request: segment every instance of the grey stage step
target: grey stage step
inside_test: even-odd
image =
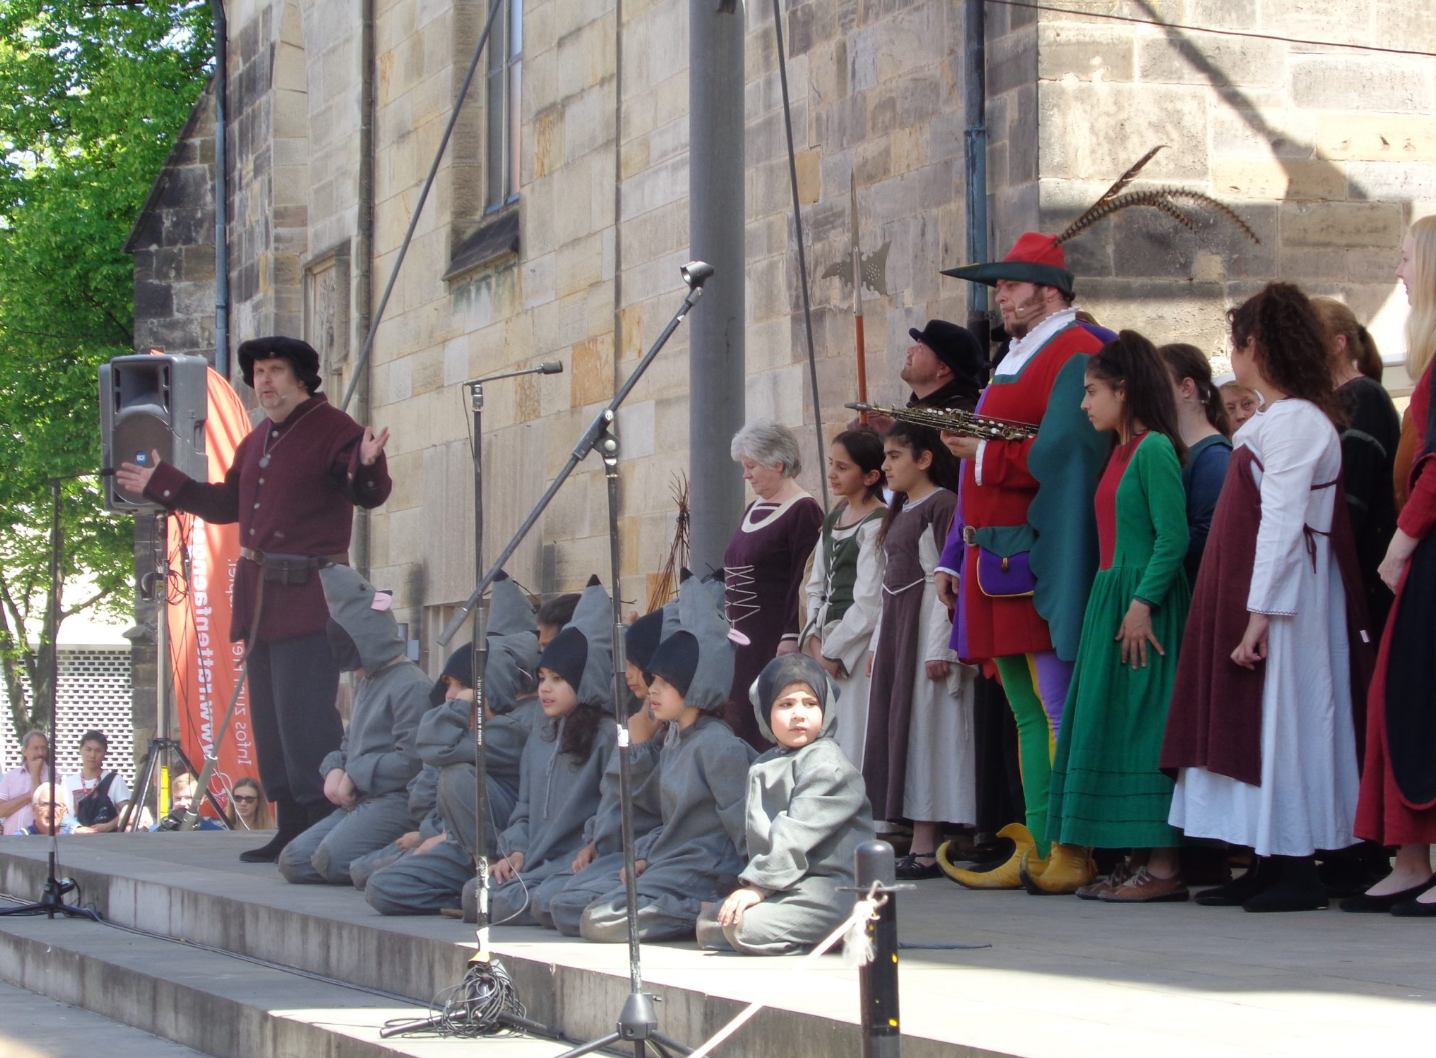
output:
[[[0,1054],[8,1058],[93,1058],[98,1052],[108,1058],[200,1058],[200,1052],[89,1012],[10,985],[0,984]]]
[[[21,988],[181,1045],[172,1051],[150,1050],[144,1053],[155,1058],[198,1052],[218,1058],[266,1058],[272,1056],[324,1056],[328,1058],[456,1058],[480,1045],[495,1058],[537,1058],[563,1049],[552,1042],[518,1039],[469,1040],[421,1038],[380,1041],[379,1031],[390,1019],[422,1017],[426,1011],[360,991],[194,947],[126,932],[86,920],[60,918],[52,921],[43,917],[0,918],[0,977]],[[114,1055],[107,1026],[87,1049],[50,1050],[51,1040],[38,1021],[28,1019],[36,1055]]]

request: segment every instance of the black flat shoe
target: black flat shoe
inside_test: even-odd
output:
[[[1196,894],[1193,898],[1195,903],[1205,906],[1232,907],[1245,905],[1245,903],[1277,883],[1279,876],[1278,867],[1268,858],[1259,858],[1244,874],[1231,881]]]
[[[239,858],[242,862],[251,863],[273,863],[277,861],[281,852],[293,835],[281,834],[276,835],[273,839],[261,847],[240,853]]]
[[[942,876],[942,870],[938,867],[935,857],[931,857],[934,861],[929,864],[918,863],[920,856],[913,854],[909,854],[895,861],[895,879],[899,881],[911,881],[931,879]]]
[[[1340,906],[1342,911],[1356,913],[1391,913],[1395,906],[1404,902],[1411,901],[1436,886],[1436,876],[1416,886],[1392,893],[1373,897],[1365,892],[1344,899]]]
[[[1414,898],[1406,900],[1395,905],[1390,910],[1390,914],[1397,917],[1426,918],[1436,918],[1436,903],[1424,903]]]

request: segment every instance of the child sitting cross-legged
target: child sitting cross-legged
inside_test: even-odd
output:
[[[698,921],[697,938],[702,947],[759,955],[789,954],[810,949],[845,921],[854,903],[854,894],[841,891],[854,883],[854,855],[857,845],[874,837],[873,819],[861,777],[833,737],[837,721],[831,684],[818,662],[805,654],[790,654],[770,661],[754,684],[753,701],[760,729],[778,745],[756,760],[749,771],[746,801],[746,839],[749,862],[739,877],[743,885]]]

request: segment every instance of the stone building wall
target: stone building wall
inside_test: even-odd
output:
[[[543,360],[562,360],[565,373],[486,384],[483,429],[486,557],[492,557],[568,459],[574,444],[678,307],[688,249],[688,0],[525,0],[523,7],[519,201],[485,213],[485,80],[481,69],[427,201],[352,412],[391,431],[392,498],[360,525],[356,554],[425,645],[474,583],[469,407],[462,380]],[[1436,16],[1386,0],[1280,6],[1207,0],[1065,0],[1074,15],[987,4],[989,221],[992,254],[999,257],[1022,230],[1062,226],[1150,145],[1170,143],[1143,177],[1213,193],[1245,216],[1263,239],[1253,247],[1222,228],[1190,234],[1136,210],[1100,224],[1069,245],[1082,299],[1105,322],[1222,351],[1222,309],[1277,275],[1350,299],[1396,360],[1402,311],[1391,275],[1402,227],[1436,200],[1433,62],[1099,19],[1111,14],[1283,36],[1436,49]],[[235,0],[230,16],[234,340],[282,329],[302,334],[320,349],[332,400],[347,391],[369,316],[388,278],[487,12],[484,0]],[[968,285],[937,273],[965,260],[961,6],[946,0],[784,0],[784,26],[824,433],[837,431],[856,392],[850,286],[825,273],[849,254],[849,176],[856,176],[862,252],[888,247],[885,296],[865,289],[870,396],[898,401],[907,330],[933,316],[964,319]],[[774,416],[800,432],[804,485],[817,494],[822,469],[810,389],[771,5],[745,5],[747,417]],[[681,327],[620,413],[623,596],[641,608],[673,534],[672,483],[687,466],[688,344]],[[574,589],[608,564],[602,468],[590,456],[507,566],[534,593]],[[373,67],[363,62],[364,12],[372,11]]]
[[[1075,238],[1068,248],[1082,300],[1110,327],[1133,326],[1159,341],[1191,341],[1219,358],[1227,354],[1223,311],[1274,278],[1300,283],[1309,293],[1338,296],[1369,322],[1387,361],[1400,361],[1405,304],[1393,275],[1404,230],[1412,220],[1436,208],[1436,59],[1426,56],[1381,54],[1110,21],[1095,15],[1115,14],[1266,35],[1436,52],[1436,9],[1377,0],[1355,0],[1337,5],[1228,3],[1221,0],[1172,0],[1113,3],[1103,1],[1058,5],[1093,12],[1088,16],[1043,11],[1037,27],[1042,230],[1058,230],[1150,146],[1170,144],[1145,170],[1133,189],[1168,183],[1205,191],[1233,207],[1261,237],[1258,246],[1196,209],[1203,230],[1187,233],[1153,210],[1129,210]],[[1387,383],[1398,392],[1409,383],[1397,367]],[[1008,246],[1015,232],[1005,232],[996,241]]]

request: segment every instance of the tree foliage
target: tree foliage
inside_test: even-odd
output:
[[[209,5],[202,0],[0,0],[0,658],[16,731],[47,721],[54,698],[48,679],[51,644],[26,641],[42,630],[50,613],[50,478],[96,471],[100,458],[97,368],[112,357],[133,352],[133,270],[122,244],[205,80],[212,56]],[[129,600],[134,522],[104,512],[94,478],[63,483],[64,574],[83,573],[92,587],[80,598],[66,597],[59,618],[94,605],[122,611]]]

